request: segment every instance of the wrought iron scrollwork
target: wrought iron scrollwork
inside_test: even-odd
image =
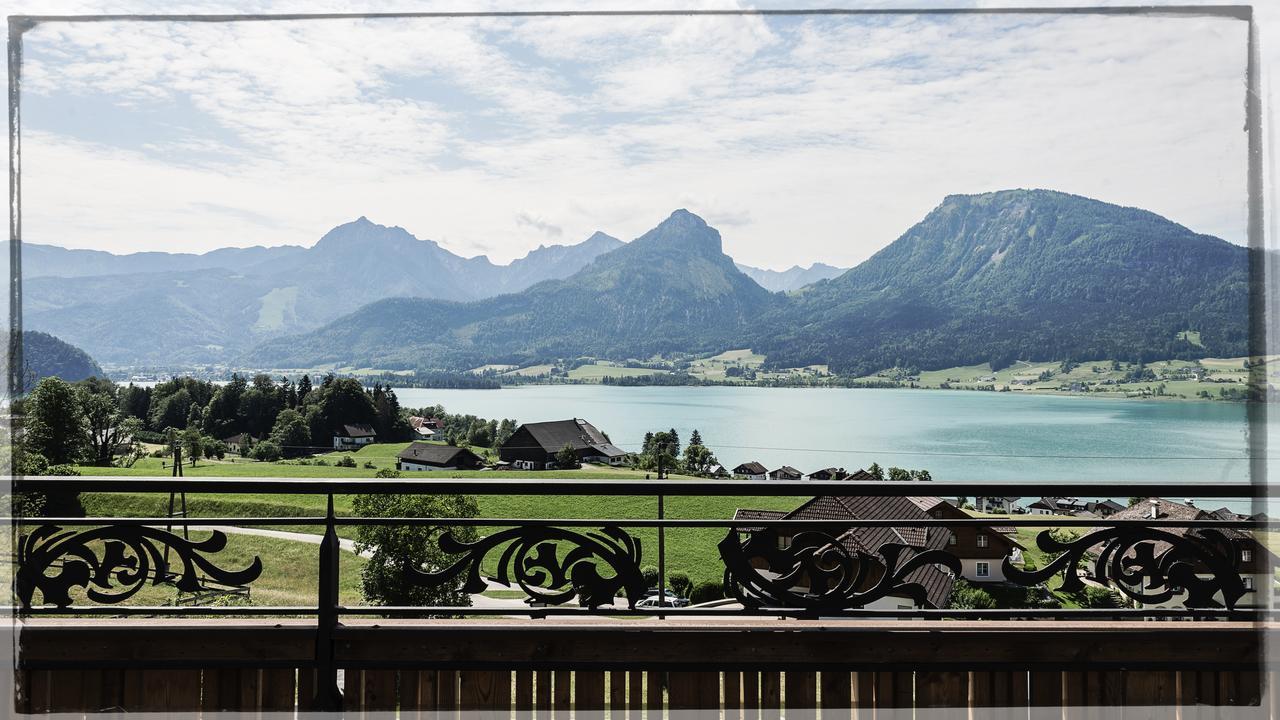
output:
[[[539,526],[523,526],[496,532],[473,542],[460,542],[447,531],[439,538],[439,548],[446,553],[464,556],[436,573],[409,568],[410,579],[420,584],[436,587],[452,581],[465,572],[464,590],[469,593],[481,593],[488,587],[482,575],[482,562],[487,554],[497,548],[505,547],[498,559],[496,581],[508,586],[514,581],[532,600],[549,604],[562,604],[577,596],[584,605],[592,608],[613,603],[618,593],[623,592],[631,608],[644,597],[647,587],[640,568],[641,541],[613,525],[583,534],[560,528]],[[602,574],[600,566],[608,568],[610,575]],[[568,548],[561,553],[561,543]]]
[[[1037,545],[1042,551],[1060,554],[1042,568],[1028,572],[1005,560],[1004,572],[1008,580],[1023,585],[1037,585],[1060,573],[1064,573],[1063,592],[1074,593],[1084,589],[1084,582],[1075,569],[1083,560],[1086,565],[1091,548],[1102,545],[1093,564],[1091,579],[1104,585],[1111,583],[1124,595],[1142,604],[1160,604],[1186,591],[1182,604],[1189,608],[1233,608],[1247,590],[1239,574],[1238,555],[1229,539],[1216,529],[1201,529],[1194,535],[1180,535],[1156,528],[1127,526],[1102,529],[1068,541],[1058,541],[1047,530],[1037,535]],[[1219,593],[1223,596],[1221,603],[1214,597]]]
[[[44,602],[64,609],[72,604],[70,592],[73,587],[85,587],[89,601],[108,604],[123,602],[137,593],[150,581],[155,586],[172,580],[179,590],[194,592],[201,588],[202,578],[229,585],[244,585],[258,578],[262,570],[261,560],[256,556],[248,568],[236,571],[222,569],[202,554],[219,552],[225,548],[227,540],[225,533],[215,531],[205,540],[193,541],[157,528],[141,526],[105,526],[77,532],[46,524],[19,538],[17,567],[13,587],[22,607],[30,609],[36,589],[40,591]],[[166,546],[181,564],[181,572],[171,572]],[[96,552],[93,543],[101,543],[101,558]]]
[[[915,552],[906,545],[891,543],[881,544],[876,557],[860,551],[851,551],[830,534],[813,531],[796,532],[787,548],[781,547],[776,529],[766,528],[752,533],[744,543],[732,529],[718,546],[725,566],[725,589],[749,608],[795,608],[818,611],[835,611],[858,608],[887,596],[906,596],[922,606],[931,607],[925,586],[907,579],[912,572],[928,565],[940,565],[959,576],[962,562],[952,554],[938,550]],[[867,588],[877,570],[881,575]]]

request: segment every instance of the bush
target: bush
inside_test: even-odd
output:
[[[1081,598],[1080,604],[1087,608],[1100,608],[1107,609],[1120,607],[1122,603],[1120,599],[1115,592],[1107,588],[1090,585],[1086,586]]]
[[[725,597],[723,585],[719,582],[701,582],[695,586],[689,596],[689,598],[692,604],[698,604],[710,602],[721,599]]]
[[[323,458],[318,458],[313,462],[317,466],[328,466],[329,464],[327,460]]]
[[[377,471],[374,476],[375,478],[390,479],[401,478],[401,471],[391,468],[382,468]]]
[[[667,583],[673,592],[682,597],[689,597],[692,584],[687,574],[682,572],[669,573]]]
[[[658,583],[659,575],[659,571],[657,567],[648,564],[641,569],[641,573],[647,588],[656,588]]]
[[[363,465],[364,469],[376,469],[376,465],[371,461],[365,461]]]
[[[478,536],[475,527],[396,526],[359,526],[356,531],[356,550],[361,553],[371,552],[371,556],[361,573],[361,588],[364,598],[373,604],[403,606],[444,605],[470,606],[470,592],[464,586],[466,573],[444,586],[428,587],[413,582],[409,570],[439,571],[456,561],[457,557],[443,552],[437,543],[440,533],[446,529],[457,540],[464,543],[476,540]],[[354,513],[360,517],[448,517],[469,518],[478,516],[478,507],[474,498],[458,495],[356,495],[353,501]]]
[[[982,589],[974,586],[962,579],[956,579],[951,592],[949,607],[953,609],[990,609],[995,607],[996,603],[989,593]]]
[[[51,476],[80,476],[81,472],[73,465],[69,464],[57,464],[48,467],[47,474]]]
[[[349,455],[344,455],[333,464],[337,467],[341,467],[356,468],[356,461]]]
[[[255,444],[250,452],[250,457],[256,460],[268,462],[273,462],[282,458],[282,452],[280,446],[272,440],[264,440]]]

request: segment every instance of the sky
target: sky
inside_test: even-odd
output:
[[[1019,187],[1051,188],[1151,210],[1194,229],[1243,245],[1246,231],[1245,23],[1226,19],[984,15],[980,16],[755,16],[455,18],[228,23],[48,23],[25,35],[22,100],[23,240],[121,253],[145,250],[200,252],[224,246],[312,244],[329,228],[362,215],[438,242],[455,253],[507,262],[542,244],[578,243],[597,230],[631,240],[683,206],[721,230],[725,251],[742,263],[778,269],[817,261],[851,267],[899,236],[948,196]]]

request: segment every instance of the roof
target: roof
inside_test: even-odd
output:
[[[761,463],[754,461],[743,463],[734,468],[733,472],[737,474],[762,475],[766,473],[767,469]]]
[[[906,499],[914,504],[926,513],[932,510],[942,504],[946,504],[946,501],[939,497],[933,496],[908,496]]]
[[[800,471],[793,467],[785,465],[771,472],[770,474],[782,474],[782,473],[800,476],[804,475]]]
[[[248,434],[242,432],[223,439],[222,442],[230,444],[243,444],[246,439],[252,441],[255,439]]]
[[[914,503],[903,497],[839,496],[818,496],[782,517],[784,519],[805,519],[926,520],[930,517]],[[878,550],[885,543],[905,544],[916,550],[945,549],[952,534],[948,529],[941,527],[896,527],[855,527],[847,530],[837,538],[848,551],[879,557]],[[925,588],[927,600],[935,607],[946,607],[954,580],[949,572],[935,565],[927,565],[913,571],[906,576],[906,581],[918,583]],[[908,552],[902,560],[909,559],[915,552]]]
[[[734,521],[745,520],[774,520],[783,518],[787,513],[782,511],[751,509],[744,509],[740,508],[735,510]],[[736,528],[741,531],[756,531],[762,529],[760,526],[743,526]]]
[[[556,452],[568,445],[576,451],[593,450],[601,455],[609,457],[619,457],[626,455],[625,451],[615,446],[593,425],[586,420],[576,418],[565,420],[528,423],[521,426],[531,435],[541,448],[549,452]]]
[[[405,461],[412,462],[445,466],[454,464],[455,459],[460,455],[466,455],[479,460],[478,456],[466,448],[417,442],[413,442],[398,454],[397,458]]]
[[[334,435],[354,438],[359,437],[372,437],[376,434],[370,425],[358,425],[344,424],[334,431]]]
[[[830,467],[824,468],[808,473],[812,476],[822,473],[834,476],[840,476],[846,474],[843,468]]]
[[[1133,505],[1111,515],[1108,519],[1143,519],[1152,517],[1152,507],[1155,503],[1158,519],[1179,520],[1203,520],[1214,519],[1213,514],[1190,505],[1157,497],[1142,498]],[[1230,540],[1239,540],[1252,539],[1252,534],[1232,528],[1215,528]],[[1197,529],[1185,527],[1162,527],[1160,530],[1182,537],[1190,534],[1193,538],[1200,533]],[[1157,556],[1169,548],[1170,544],[1163,541],[1154,542],[1154,551]],[[1266,544],[1259,542],[1258,546],[1266,550]]]
[[[863,481],[872,481],[876,480],[876,477],[863,469],[860,469],[850,474],[845,478],[846,480]]]

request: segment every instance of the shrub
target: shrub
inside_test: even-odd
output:
[[[317,466],[328,466],[329,464],[327,460],[323,458],[317,458],[314,463]]]
[[[1116,608],[1120,607],[1121,603],[1115,592],[1107,588],[1090,585],[1086,586],[1081,598],[1081,605],[1088,608]]]
[[[410,571],[436,572],[448,566],[458,558],[442,551],[436,541],[445,528],[429,526],[359,526],[356,532],[356,550],[361,553],[370,552],[371,556],[361,573],[361,590],[366,600],[374,604],[403,606],[440,605],[470,606],[470,592],[464,586],[465,574],[444,586],[429,587],[412,582]],[[474,498],[460,495],[382,495],[356,495],[352,504],[356,515],[362,517],[476,517],[479,510]],[[472,542],[478,537],[474,527],[452,527],[447,530],[460,542]]]
[[[650,565],[646,565],[641,570],[642,578],[643,576],[647,588],[654,588],[658,585],[659,572],[657,567]]]
[[[338,467],[345,467],[352,468],[356,467],[356,461],[349,455],[344,455],[333,464]]]
[[[989,593],[982,589],[974,586],[962,579],[956,579],[951,592],[949,607],[955,609],[990,609],[995,607],[996,603]]]
[[[268,462],[273,462],[279,460],[282,456],[282,452],[280,446],[272,440],[263,440],[253,446],[250,455],[253,459]]]
[[[366,469],[376,469],[376,465],[371,461],[366,460],[362,466]]]
[[[691,582],[687,574],[682,572],[676,572],[668,574],[667,583],[673,592],[682,597],[688,597],[691,589]]]
[[[725,595],[723,585],[718,582],[701,582],[695,586],[689,596],[691,603],[696,604],[706,603],[724,598]]]
[[[48,467],[47,474],[51,476],[80,476],[81,472],[73,465],[69,464],[57,464]]]
[[[401,477],[401,471],[391,468],[382,468],[377,471],[374,476],[375,478],[392,479]]]
[[[576,469],[581,467],[578,457],[572,446],[567,443],[555,456],[555,464],[557,469]]]

